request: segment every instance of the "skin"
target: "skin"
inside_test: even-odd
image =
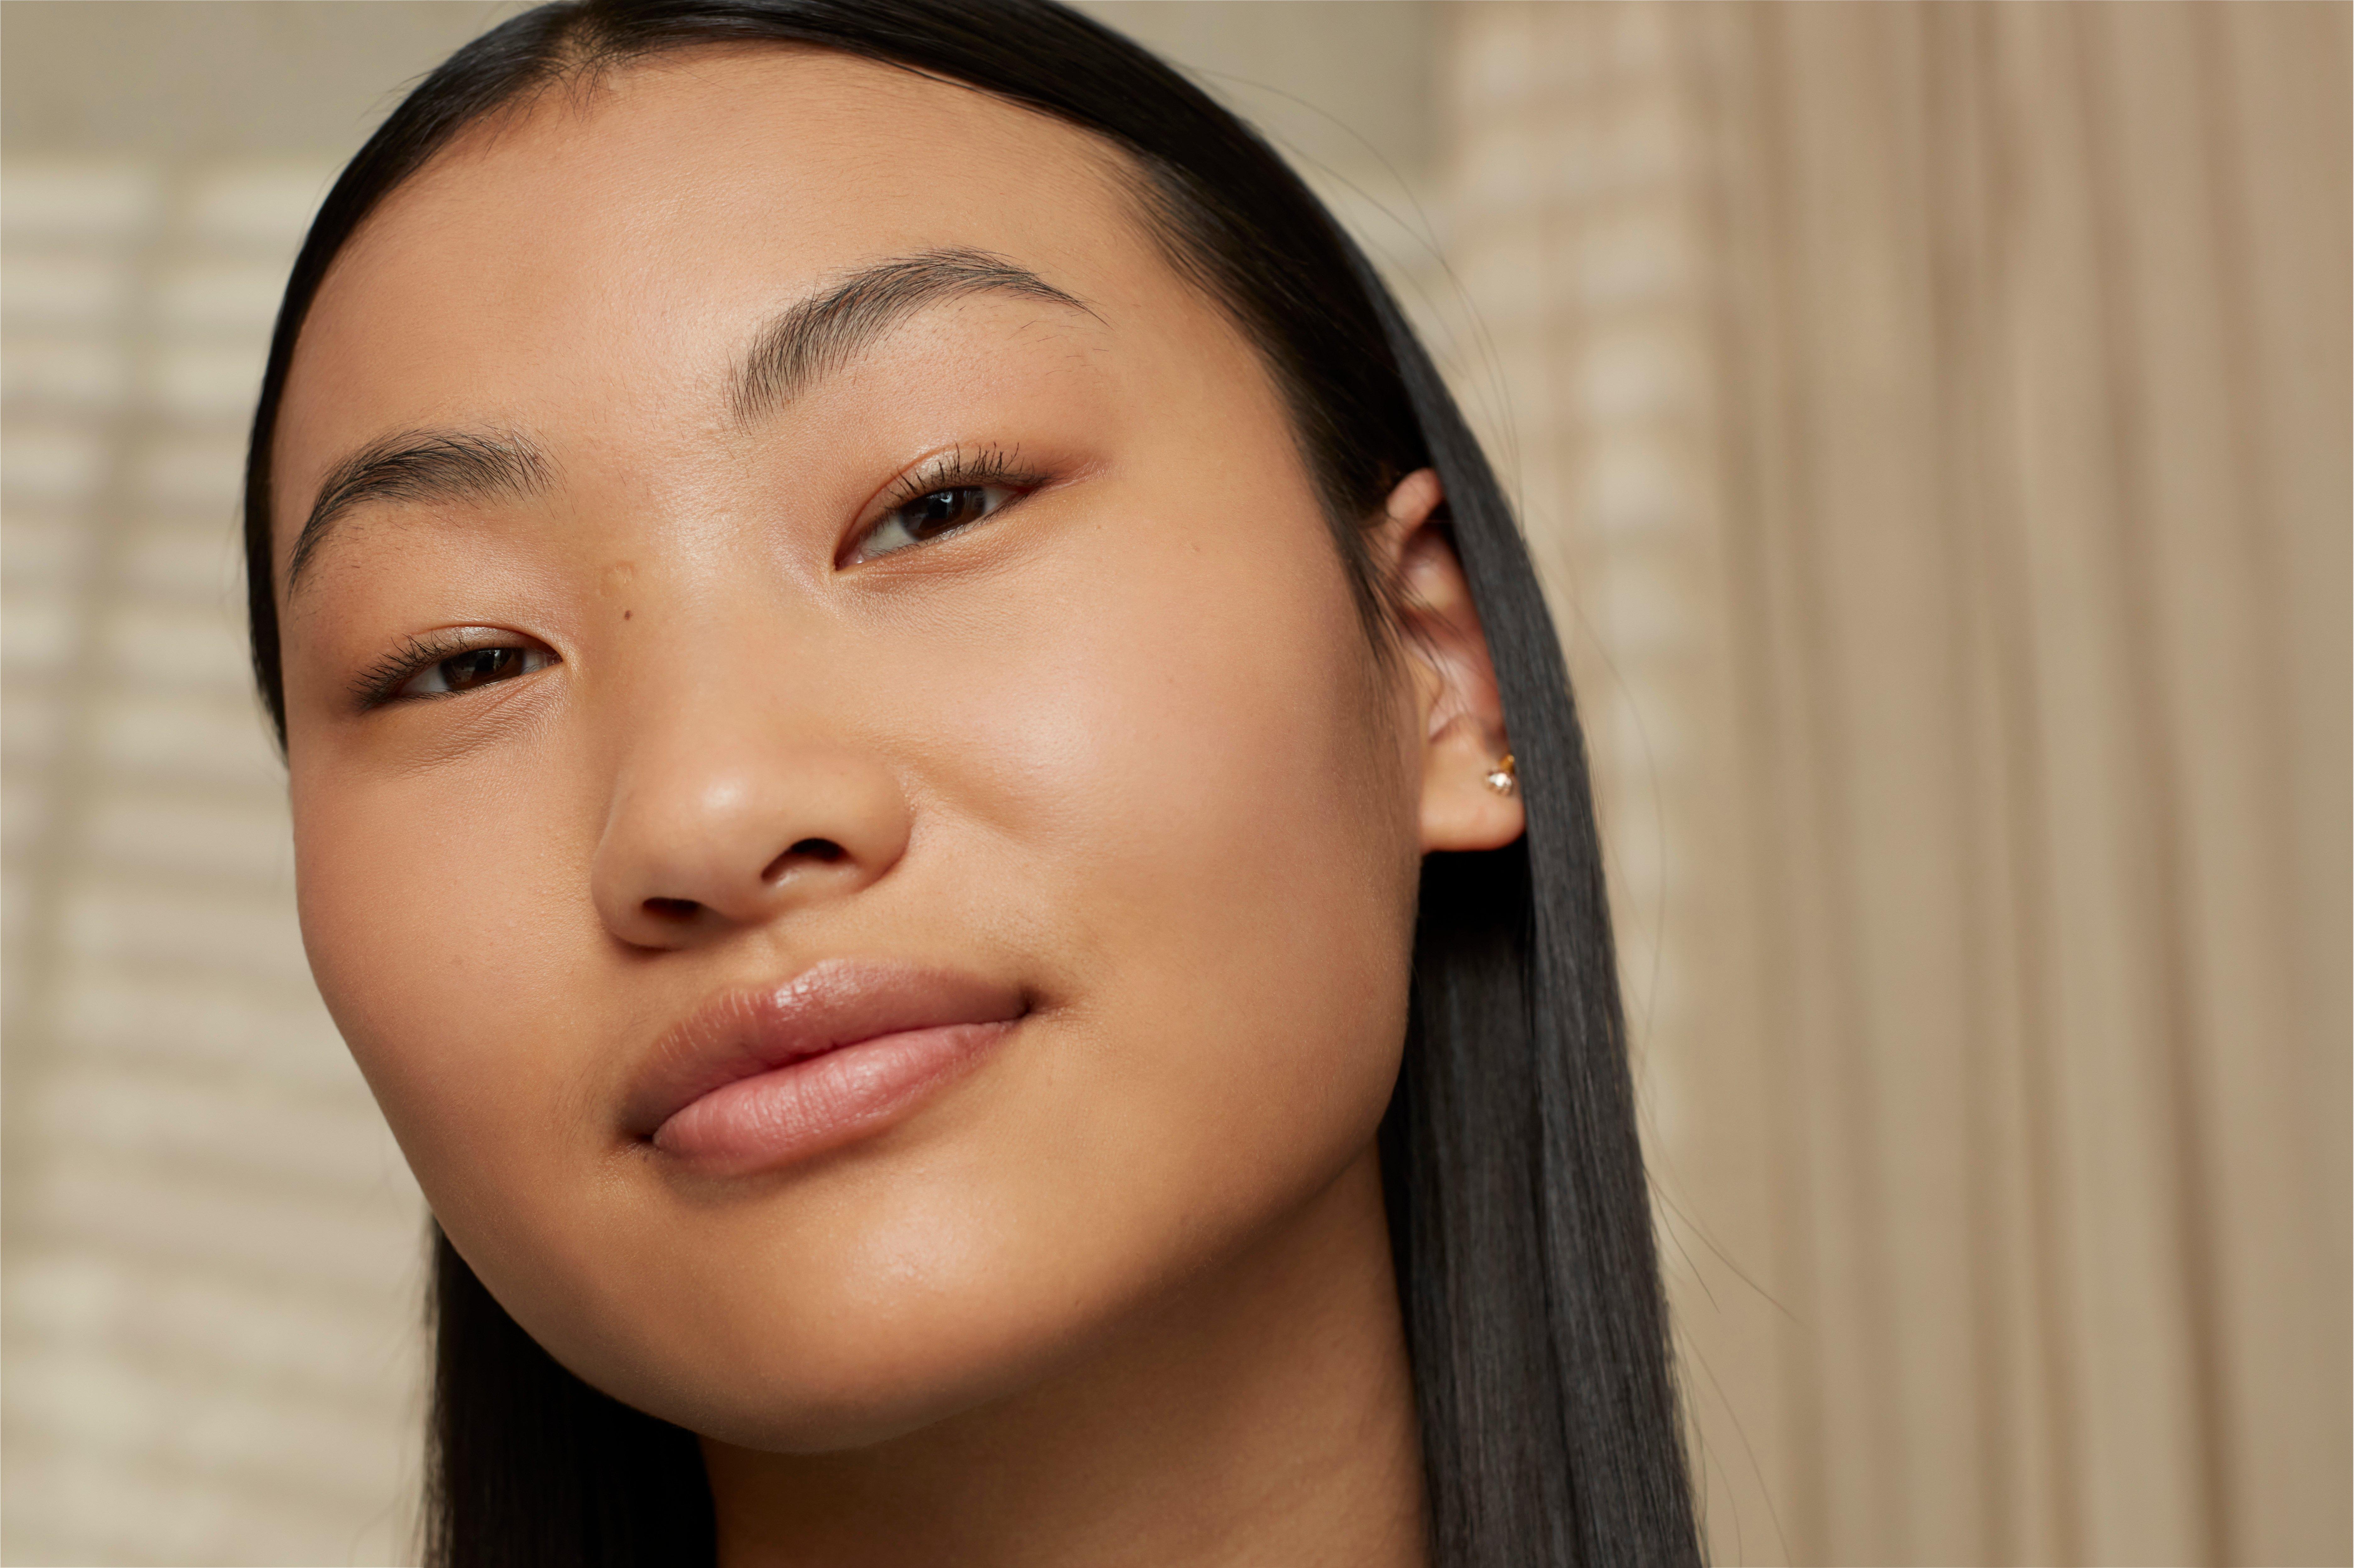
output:
[[[1375,654],[1267,371],[1218,309],[1176,276],[1135,217],[1117,154],[1079,132],[967,90],[824,53],[770,48],[657,60],[475,129],[392,197],[336,262],[302,333],[277,436],[274,498],[300,908],[316,979],[451,1240],[519,1323],[590,1383],[704,1436],[726,1563],[1417,1563],[1423,1557],[1420,1461],[1373,1140],[1399,1065],[1419,857],[1516,839],[1521,805],[1482,782],[1505,746],[1485,645],[1422,472],[1364,524],[1401,631],[1394,658]],[[699,1178],[626,1128],[623,1103],[657,1036],[713,995],[847,956],[938,964],[1019,983],[1034,1010],[976,1069],[877,1132],[780,1171]],[[945,247],[1007,257],[1086,306],[987,292],[932,305],[749,424],[730,412],[731,368],[775,313],[863,265]],[[546,455],[542,493],[353,508],[285,588],[295,530],[337,463],[387,435],[431,428],[510,433]],[[945,450],[1017,451],[1029,490],[970,528],[861,560],[856,544],[896,480]],[[458,695],[364,705],[353,683],[413,638],[453,629],[549,662]]]

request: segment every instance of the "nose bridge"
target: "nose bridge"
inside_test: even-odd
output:
[[[907,802],[891,766],[839,699],[847,687],[825,678],[813,657],[823,640],[784,637],[781,610],[740,626],[715,614],[676,635],[648,638],[610,695],[617,711],[611,791],[592,871],[595,901],[609,929],[634,946],[674,947],[854,893],[887,873],[905,851],[910,829]]]

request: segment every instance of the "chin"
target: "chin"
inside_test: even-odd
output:
[[[918,1259],[899,1249],[888,1257],[799,1258],[760,1269],[672,1271],[667,1292],[606,1294],[593,1318],[534,1310],[547,1299],[509,1301],[509,1311],[571,1372],[627,1404],[718,1442],[769,1453],[811,1455],[864,1448],[911,1434],[1037,1385],[1097,1345],[1126,1315],[1121,1300],[1148,1293],[1083,1287],[1064,1270],[1005,1256],[991,1265],[970,1245]]]
[[[945,1344],[936,1330],[929,1338],[843,1345],[833,1351],[817,1351],[795,1366],[762,1368],[757,1376],[726,1377],[727,1369],[707,1369],[698,1400],[665,1409],[663,1401],[631,1402],[717,1443],[779,1455],[820,1455],[871,1447],[950,1422],[960,1415],[1010,1396],[1046,1378],[1090,1336],[1067,1330],[997,1345]]]

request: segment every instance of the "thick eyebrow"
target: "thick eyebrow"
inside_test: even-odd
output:
[[[1007,259],[977,249],[942,249],[881,261],[862,269],[832,288],[793,304],[761,331],[736,374],[731,405],[738,423],[748,423],[774,410],[822,377],[841,370],[907,317],[941,301],[983,292],[996,292],[1041,301],[1093,316],[1095,313],[1075,297]]]
[[[553,477],[553,466],[536,446],[519,435],[453,430],[411,430],[383,438],[343,460],[326,476],[294,546],[288,570],[287,589],[290,599],[308,565],[338,521],[359,506],[373,502],[476,504],[525,498],[546,491]]]
[[[910,315],[947,300],[989,291],[1027,298],[1094,316],[1081,301],[1007,259],[973,249],[942,249],[875,262],[790,307],[762,329],[736,371],[730,402],[735,418],[745,424],[774,410],[822,377],[841,370]],[[352,510],[372,502],[471,503],[516,500],[543,493],[554,480],[553,465],[535,445],[517,434],[457,430],[412,430],[383,438],[342,461],[326,476],[295,544],[286,576],[290,598],[335,524]]]

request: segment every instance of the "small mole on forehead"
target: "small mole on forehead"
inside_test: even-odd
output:
[[[626,620],[631,618],[633,614],[633,610],[625,609],[624,613],[624,620]]]

